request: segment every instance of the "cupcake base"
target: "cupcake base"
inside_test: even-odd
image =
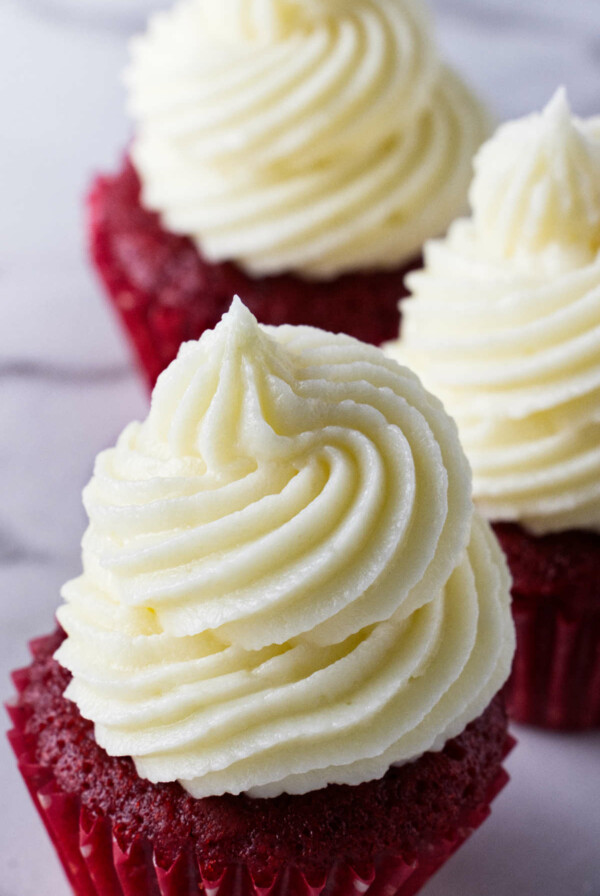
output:
[[[234,295],[238,294],[261,323],[276,325],[285,323],[315,326],[335,333],[342,332],[376,345],[397,337],[399,329],[398,300],[407,294],[403,283],[406,272],[421,265],[420,256],[408,264],[388,271],[351,273],[323,283],[291,275],[252,278],[233,263],[212,263],[203,258],[191,240],[168,232],[161,225],[158,215],[147,211],[140,205],[140,181],[130,160],[126,158],[121,171],[115,177],[99,177],[93,185],[88,200],[91,255],[97,270],[133,346],[140,365],[151,387],[159,374],[175,357],[181,342],[199,338],[203,331],[214,327],[228,308]]]
[[[109,757],[94,741],[92,724],[82,718],[75,705],[62,696],[70,675],[51,658],[65,635],[61,631],[32,643],[33,663],[13,676],[19,696],[8,708],[15,728],[8,734],[24,780],[52,840],[76,896],[186,896],[206,892],[207,896],[321,896],[354,896],[365,893],[371,896],[412,896],[489,814],[489,804],[509,779],[501,764],[513,743],[508,733],[502,698],[497,696],[486,711],[438,753],[426,754],[414,763],[390,770],[383,779],[357,786],[335,785],[300,796],[285,795],[266,800],[227,796],[194,801],[177,783],[155,785],[138,777],[131,759]]]
[[[505,689],[509,714],[517,721],[551,729],[578,730],[600,727],[600,534],[576,530],[536,537],[517,524],[495,524],[494,529],[508,560],[513,578],[513,613],[517,634],[517,646],[511,677]]]

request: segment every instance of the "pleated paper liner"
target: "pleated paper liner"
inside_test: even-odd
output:
[[[244,862],[221,867],[199,861],[191,844],[168,866],[163,865],[148,840],[140,838],[125,847],[110,819],[93,814],[83,805],[79,796],[62,790],[51,770],[35,762],[36,738],[26,733],[28,711],[15,701],[7,707],[14,726],[8,736],[17,759],[19,769],[55,848],[74,893],[78,896],[247,896],[398,896],[414,896],[424,884],[489,815],[491,802],[508,781],[508,774],[500,767],[479,806],[464,811],[454,829],[442,838],[428,844],[415,855],[377,855],[368,870],[356,871],[344,861],[333,861],[330,869],[320,880],[311,879],[291,865],[282,868],[269,880],[255,880]],[[18,693],[22,692],[29,682],[30,669],[26,668],[12,674]],[[514,744],[514,740],[507,736],[505,756]],[[31,644],[33,654],[44,638]]]
[[[600,608],[571,606],[565,610],[565,601],[541,595],[539,599],[523,598],[516,595],[513,600],[513,615],[517,631],[517,647],[511,677],[505,691],[509,713],[515,721],[552,729],[569,730],[581,730],[600,727]]]

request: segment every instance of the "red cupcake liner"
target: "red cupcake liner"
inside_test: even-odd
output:
[[[565,602],[546,596],[535,598],[513,594],[513,613],[517,634],[517,646],[511,676],[505,690],[508,712],[515,721],[551,729],[566,730],[581,730],[600,727],[600,607],[574,606],[565,607]]]
[[[118,830],[108,818],[90,813],[77,794],[63,792],[51,770],[35,761],[36,738],[25,730],[29,712],[15,700],[6,707],[14,726],[8,734],[21,774],[54,846],[75,896],[241,896],[388,896],[413,896],[490,814],[490,804],[510,778],[504,768],[500,768],[479,805],[464,811],[454,829],[441,838],[422,847],[417,855],[378,855],[369,868],[357,872],[345,861],[336,860],[321,880],[311,879],[294,866],[285,867],[269,880],[256,880],[244,863],[219,867],[199,861],[191,844],[168,866],[163,865],[148,839],[138,838],[125,847],[120,840]],[[22,693],[30,681],[30,667],[12,673],[17,692]],[[503,759],[516,742],[508,735]],[[33,654],[38,642],[30,644]]]
[[[421,265],[421,255],[392,270],[364,271],[339,276],[328,281],[310,281],[292,274],[252,277],[233,263],[212,263],[203,258],[190,239],[170,233],[163,228],[157,215],[144,209],[140,202],[140,181],[130,160],[127,156],[120,172],[112,177],[99,177],[93,184],[87,200],[90,253],[96,269],[133,348],[140,367],[151,388],[160,372],[176,357],[181,342],[197,338],[206,330],[214,327],[228,308],[235,294],[239,295],[261,323],[277,325],[285,323],[310,325],[334,332],[342,332],[377,345],[397,337],[399,328],[398,300],[407,295],[403,281],[407,272]]]

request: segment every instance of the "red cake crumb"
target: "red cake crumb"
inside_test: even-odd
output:
[[[175,357],[182,341],[198,338],[205,329],[214,327],[228,308],[234,295],[238,294],[260,322],[275,325],[284,323],[309,325],[335,332],[343,332],[375,345],[397,337],[399,328],[398,300],[407,294],[402,282],[407,271],[419,265],[421,259],[390,271],[352,273],[327,281],[311,281],[292,274],[254,278],[249,276],[233,263],[212,263],[204,259],[190,239],[167,232],[161,225],[158,215],[147,211],[140,205],[140,180],[130,160],[126,158],[120,173],[113,177],[100,177],[94,182],[88,201],[92,258],[133,345],[151,387],[158,375]]]
[[[486,806],[501,772],[501,763],[510,743],[502,697],[496,697],[484,713],[438,753],[426,754],[412,764],[390,769],[382,779],[355,786],[334,785],[303,795],[283,795],[270,799],[252,799],[245,795],[193,799],[176,783],[156,785],[138,777],[131,759],[110,757],[95,743],[92,724],[81,717],[76,706],[62,695],[71,676],[51,657],[65,636],[60,631],[35,643],[33,665],[14,676],[20,692],[18,707],[25,717],[24,734],[36,763],[51,772],[60,791],[77,794],[90,817],[109,817],[123,849],[140,836],[148,838],[161,861],[170,862],[188,845],[194,842],[197,857],[215,873],[229,863],[245,863],[256,878],[272,875],[280,866],[292,864],[314,880],[331,866],[333,858],[345,859],[358,873],[369,868],[375,856],[384,853],[415,855],[446,834],[453,836],[469,812]]]

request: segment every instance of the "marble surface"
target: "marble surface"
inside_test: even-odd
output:
[[[148,403],[119,331],[85,262],[82,197],[93,172],[113,167],[129,135],[119,75],[126,58],[127,28],[158,0],[0,0],[0,105],[3,115],[0,161],[3,195],[0,210],[0,284],[2,292],[0,335],[0,595],[0,676],[3,694],[9,696],[8,671],[27,662],[26,639],[50,629],[61,583],[79,572],[79,540],[86,524],[79,493],[90,476],[95,453],[113,442],[126,422],[143,414]],[[424,896],[600,896],[600,734],[557,736],[521,729],[516,732],[520,742],[507,763],[513,780],[494,805],[493,816],[423,892]],[[440,38],[450,59],[475,83],[501,119],[542,106],[559,83],[567,84],[575,109],[582,114],[600,112],[600,4],[594,0],[437,0]],[[0,896],[67,896],[67,886],[2,737],[0,741]]]

